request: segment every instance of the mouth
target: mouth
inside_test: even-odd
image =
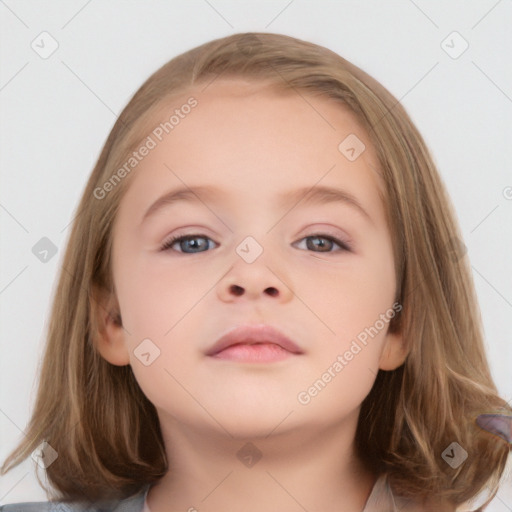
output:
[[[268,325],[260,324],[258,325],[244,325],[234,328],[225,335],[218,339],[214,344],[206,353],[207,356],[218,359],[229,360],[239,362],[270,362],[283,360],[293,356],[302,354],[303,352],[297,344],[278,330]]]

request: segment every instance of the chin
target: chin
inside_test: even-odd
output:
[[[267,437],[271,432],[276,433],[281,433],[290,427],[294,427],[292,418],[293,414],[289,415],[292,409],[283,407],[277,404],[267,404],[266,408],[254,406],[250,401],[243,406],[225,408],[222,414],[213,414],[217,420],[235,439],[242,440],[248,440]]]

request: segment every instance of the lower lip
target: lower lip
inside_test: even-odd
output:
[[[233,345],[213,355],[214,358],[239,362],[259,362],[263,363],[272,362],[283,360],[293,355],[295,355],[276,344],[268,343],[262,343],[249,345],[245,344]]]

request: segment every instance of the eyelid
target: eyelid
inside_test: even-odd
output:
[[[214,241],[216,241],[212,238],[212,234],[209,229],[202,226],[189,225],[187,226],[182,226],[172,231],[171,233],[164,237],[163,242],[160,244],[162,245],[174,238],[194,236],[200,236],[207,237]]]
[[[161,244],[159,250],[162,251],[170,251],[172,246],[177,242],[183,239],[192,238],[205,238],[211,241],[218,247],[220,245],[208,235],[205,233],[196,232],[190,233],[181,234],[181,232],[177,232],[165,238]],[[174,252],[186,254],[195,254],[193,253],[184,253],[181,251],[172,251]],[[203,252],[209,252],[207,251],[200,251]]]

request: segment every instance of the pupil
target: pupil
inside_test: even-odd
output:
[[[318,252],[327,252],[329,248],[326,239],[324,239],[320,237],[312,237],[314,238],[308,240],[308,243],[311,242],[309,248],[313,248],[310,246],[314,246],[315,244],[312,243],[312,239],[319,242],[316,246],[316,248],[320,248],[322,250]]]
[[[189,244],[188,247],[190,249],[200,249],[201,247],[201,243],[197,241],[199,240],[203,240],[204,241],[204,238],[194,238],[192,239],[184,240],[185,244]],[[204,247],[204,242],[203,244]]]

